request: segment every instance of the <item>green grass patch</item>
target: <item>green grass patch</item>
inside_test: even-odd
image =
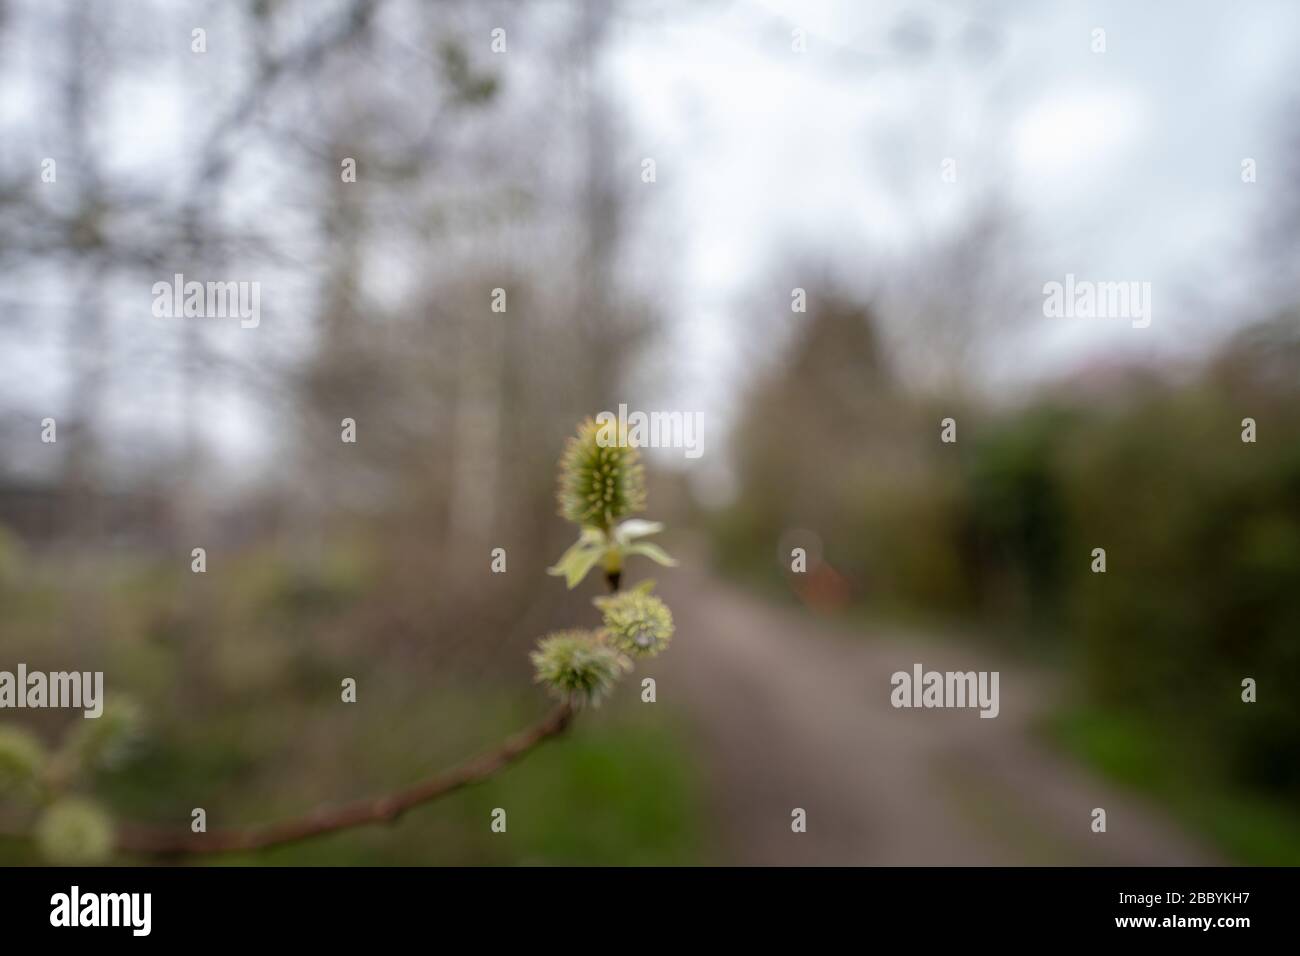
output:
[[[1184,728],[1172,727],[1146,717],[1087,708],[1073,708],[1056,714],[1044,728],[1052,740],[1114,781],[1154,799],[1191,831],[1201,834],[1233,862],[1252,865],[1300,865],[1300,811],[1284,802],[1234,785],[1215,764],[1199,758],[1197,752],[1210,753],[1215,749],[1209,744],[1199,748]]]
[[[375,826],[254,856],[231,858],[230,863],[280,865],[693,865],[709,861],[699,781],[680,726],[597,712],[583,715],[565,736],[552,740],[487,782],[414,810],[395,826]],[[494,834],[490,825],[495,808],[506,811],[506,832]]]
[[[631,683],[604,708],[581,714],[564,736],[551,739],[488,781],[414,809],[393,825],[372,825],[261,853],[192,858],[189,862],[207,865],[697,865],[717,859],[710,842],[703,778],[682,718],[663,705],[642,705]],[[549,705],[530,688],[527,696],[489,689],[475,694],[445,688],[407,696],[394,690],[392,695],[371,694],[371,705],[312,707],[307,701],[282,699],[210,711],[201,719],[158,723],[136,759],[114,771],[102,773],[83,787],[118,817],[187,829],[194,806],[206,809],[209,829],[275,822],[320,808],[393,791],[491,748],[539,718]],[[26,865],[42,862],[28,841],[0,839],[0,865]],[[506,810],[506,832],[491,831],[494,809]],[[123,857],[119,863],[150,862]]]

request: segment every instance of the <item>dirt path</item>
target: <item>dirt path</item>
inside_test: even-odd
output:
[[[801,610],[771,605],[701,573],[666,574],[660,588],[673,607],[679,635],[665,661],[664,690],[679,688],[701,733],[728,861],[746,864],[1187,864],[1218,861],[1138,799],[1103,782],[1034,741],[1028,727],[1052,691],[1045,678],[990,655],[986,649],[860,633],[827,622]],[[974,710],[895,709],[889,704],[890,675],[917,662],[932,670],[1000,670],[1001,711],[996,719],[980,719]],[[807,833],[791,832],[791,810],[799,806],[807,811]],[[1091,810],[1105,807],[1109,832],[1091,833]]]

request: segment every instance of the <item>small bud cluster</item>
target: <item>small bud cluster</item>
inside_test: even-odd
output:
[[[662,524],[625,517],[645,508],[644,472],[636,449],[608,430],[617,426],[599,425],[590,417],[579,425],[577,435],[569,439],[560,462],[558,497],[561,515],[580,526],[580,537],[548,572],[565,577],[568,587],[575,588],[598,563],[604,567],[610,587],[616,591],[626,557],[637,554],[669,566],[675,563],[660,547],[638,539],[662,530]],[[604,621],[600,630],[564,630],[544,637],[532,655],[537,680],[572,706],[597,705],[633,665],[631,658],[653,657],[666,649],[674,630],[672,614],[663,601],[651,594],[649,581],[635,589],[595,599]]]

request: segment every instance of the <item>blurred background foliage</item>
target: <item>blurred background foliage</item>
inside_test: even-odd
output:
[[[308,564],[269,549],[231,555],[239,570],[200,576],[136,558],[99,569],[100,586],[78,590],[80,626],[66,629],[69,589],[60,581],[62,565],[30,561],[6,591],[5,653],[50,668],[103,668],[111,695],[141,702],[146,722],[130,759],[95,772],[81,785],[123,818],[187,827],[189,808],[203,807],[212,827],[253,825],[396,788],[486,750],[539,716],[548,704],[530,681],[525,652],[537,632],[499,612],[463,632],[445,631],[430,607],[459,602],[413,587],[405,599],[400,584],[386,583],[373,555],[354,537],[331,543]],[[437,811],[414,811],[395,826],[368,829],[252,856],[221,858],[220,862],[273,864],[696,863],[709,859],[704,796],[687,732],[671,714],[652,719],[631,690],[497,780],[439,801]],[[79,712],[26,711],[21,723],[48,741],[83,727]],[[34,848],[18,840],[0,840],[0,857],[9,863],[39,862]],[[508,840],[489,831],[490,813],[497,806],[508,810]],[[340,674],[358,680],[358,704],[340,704]],[[512,572],[498,580],[544,580],[544,575]],[[541,593],[525,620],[547,613]],[[579,619],[588,610],[583,599],[567,610]],[[12,825],[28,818],[13,807],[5,817]]]

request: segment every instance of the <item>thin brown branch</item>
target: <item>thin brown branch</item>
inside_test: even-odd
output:
[[[504,742],[501,746],[457,767],[389,795],[361,800],[337,807],[317,810],[303,817],[261,827],[235,828],[199,833],[134,824],[118,824],[116,847],[124,853],[158,856],[176,856],[254,851],[295,843],[310,838],[370,824],[395,822],[406,811],[488,778],[528,753],[544,741],[563,732],[573,716],[571,705],[564,703],[559,705],[538,723]]]

